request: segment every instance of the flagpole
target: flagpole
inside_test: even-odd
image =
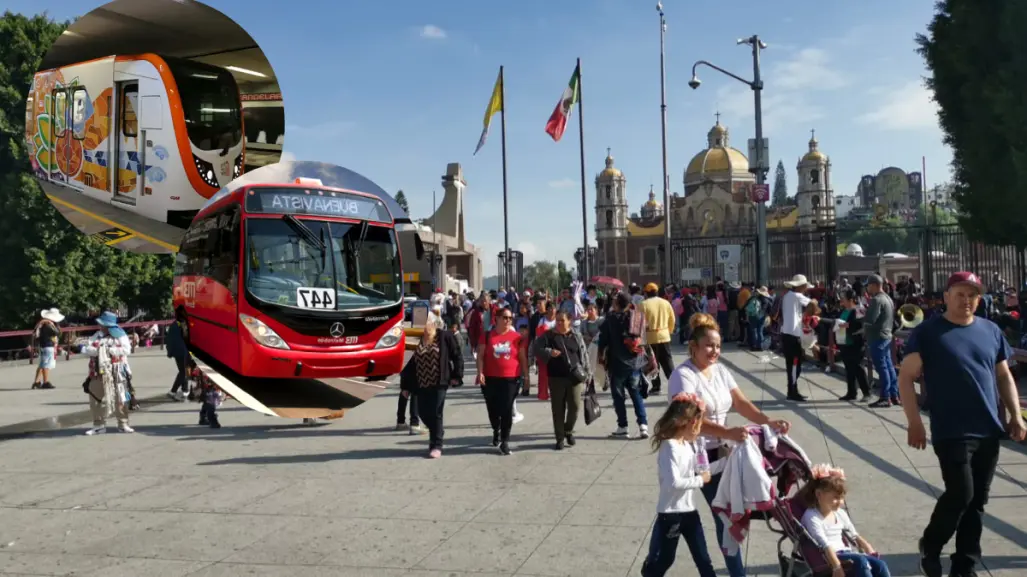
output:
[[[508,214],[507,158],[506,151],[505,110],[505,87],[504,68],[501,64],[499,74],[500,84],[501,106],[500,110],[501,118],[501,144],[502,166],[503,201],[504,235],[504,283],[507,287],[500,287],[500,289],[505,289],[510,287],[513,283],[510,273],[511,268],[510,257]],[[520,290],[523,287],[515,287]]]
[[[580,57],[577,60],[578,91],[579,129],[580,167],[581,187],[581,198],[583,237],[583,252],[581,276],[582,283],[587,283],[590,277],[589,264],[588,260],[589,252],[587,216],[587,188],[585,174],[585,154],[584,147],[582,81],[581,66]]]

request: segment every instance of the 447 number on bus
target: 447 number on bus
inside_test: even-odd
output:
[[[301,287],[297,289],[297,302],[301,308],[316,309],[333,309],[335,306],[334,298],[332,289],[322,288]]]

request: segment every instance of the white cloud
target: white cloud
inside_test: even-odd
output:
[[[447,34],[444,30],[437,26],[429,24],[422,27],[419,35],[423,38],[433,40],[441,40],[447,38]]]
[[[880,103],[875,109],[857,117],[855,122],[865,125],[870,125],[884,131],[911,131],[938,127],[938,108],[929,89],[920,81],[913,81],[890,89],[884,88],[872,89],[873,94],[880,95]]]
[[[790,58],[773,64],[763,73],[764,89],[762,95],[763,119],[765,132],[772,132],[778,129],[786,129],[799,124],[808,124],[826,116],[824,109],[815,103],[812,97],[813,93],[834,91],[849,85],[849,79],[832,67],[829,52],[819,48],[806,48],[795,51]],[[752,90],[733,82],[718,89],[717,102],[719,110],[735,121],[752,118],[754,114],[754,103]]]
[[[550,188],[557,189],[566,189],[574,187],[578,185],[580,182],[570,178],[561,178],[563,179],[553,180],[547,183]]]

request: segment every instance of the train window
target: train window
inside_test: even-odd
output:
[[[77,140],[84,140],[86,131],[86,110],[88,102],[86,89],[83,87],[75,87],[72,93],[72,126],[73,138]]]
[[[127,137],[134,137],[138,136],[138,120],[137,116],[138,96],[138,85],[127,85],[123,89],[121,106],[122,104],[121,122],[123,135]]]
[[[54,124],[54,132],[56,137],[63,137],[67,129],[67,92],[63,89],[55,89],[53,96],[53,116],[56,121]]]

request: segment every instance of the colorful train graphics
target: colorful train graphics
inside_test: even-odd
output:
[[[245,149],[241,101],[237,84],[228,70],[191,61],[144,54],[128,56],[112,56],[35,73],[26,104],[26,139],[33,172],[45,185],[65,187],[102,202],[109,202],[153,220],[185,228],[208,199],[244,171]]]

